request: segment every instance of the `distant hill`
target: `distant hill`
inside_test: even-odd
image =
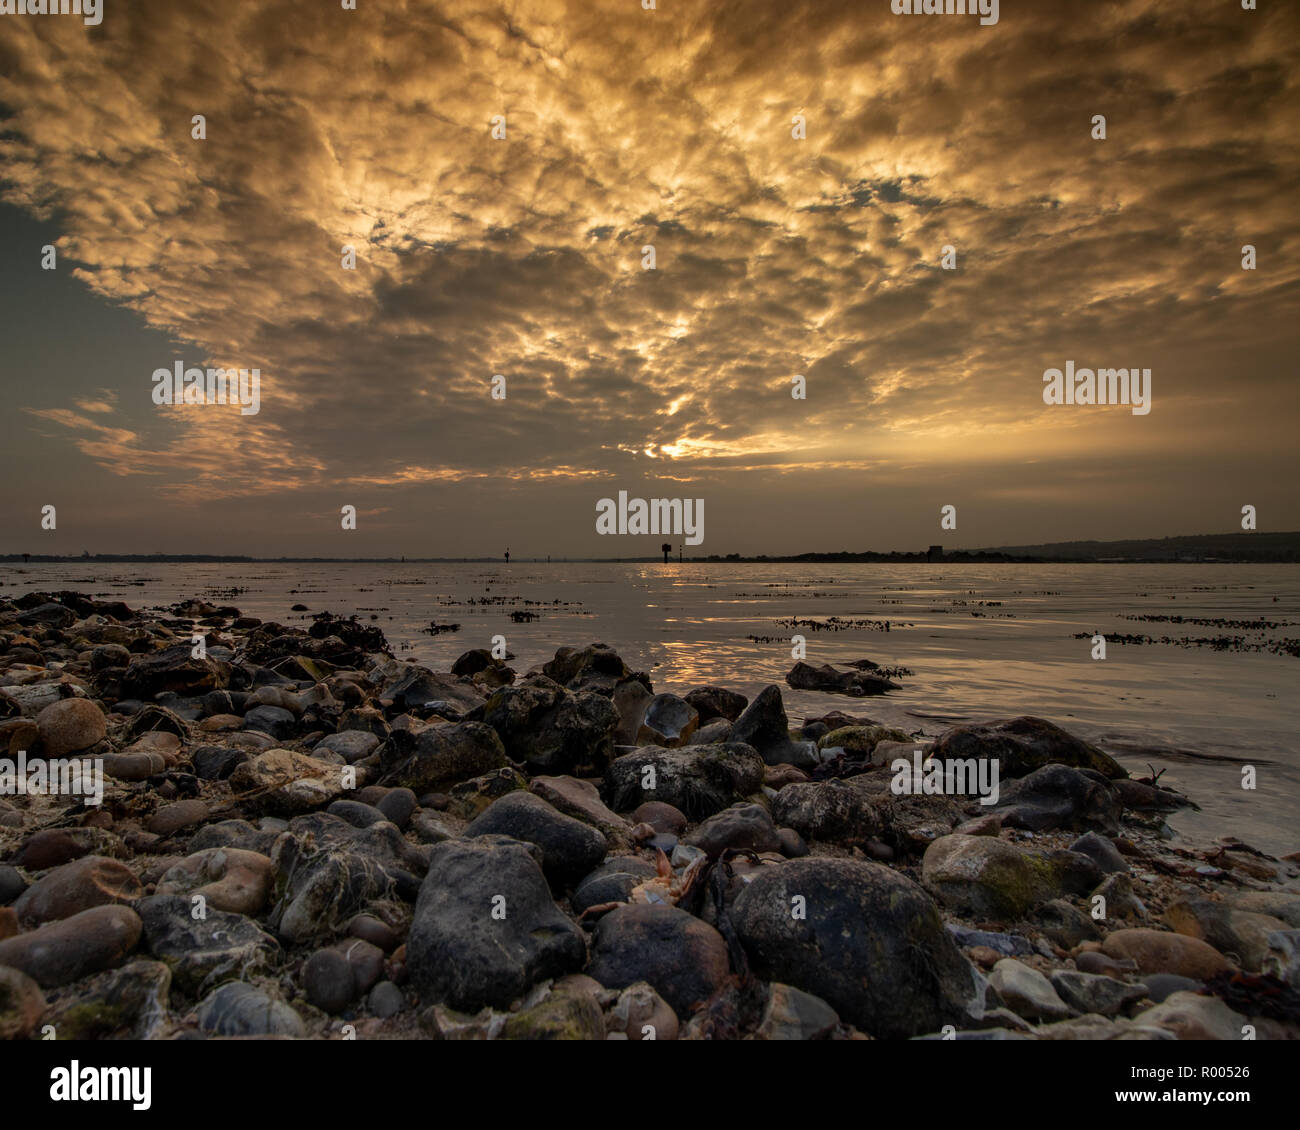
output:
[[[985,551],[1020,558],[1089,561],[1120,559],[1139,561],[1202,561],[1212,559],[1236,562],[1292,562],[1300,560],[1300,532],[1234,532],[1223,534],[1174,536],[1158,539],[1135,539],[1112,541],[1079,541],[993,548]]]

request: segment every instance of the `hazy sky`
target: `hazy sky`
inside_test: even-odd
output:
[[[504,3],[358,2],[107,0],[99,27],[72,16],[0,16],[0,388],[0,552],[224,552],[275,555],[644,555],[664,539],[596,536],[596,500],[618,494],[705,499],[703,553],[954,547],[1231,531],[1251,503],[1264,530],[1297,530],[1300,321],[1300,5],[1291,0],[1074,2],[1003,1],[994,27],[969,16],[894,16],[888,0],[825,3],[755,0],[584,0]],[[153,403],[153,370],[176,363],[261,369],[261,410]],[[1043,371],[1066,364],[1152,369],[1152,408],[1044,405]],[[957,530],[940,531],[941,506],[957,507]],[[39,528],[45,504],[57,506],[57,531]],[[57,246],[57,270],[42,270],[42,245]],[[341,529],[342,506],[358,508],[357,530]],[[807,400],[791,398],[793,375],[806,376]],[[1246,243],[1257,247],[1258,269],[1241,269]],[[192,138],[192,115],[206,116],[206,140]],[[356,246],[356,270],[342,268],[343,244]],[[957,270],[941,269],[943,246],[955,247]]]

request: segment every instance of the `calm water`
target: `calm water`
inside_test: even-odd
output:
[[[781,684],[791,721],[837,708],[933,736],[956,724],[1030,712],[1051,719],[1112,753],[1130,769],[1165,768],[1164,782],[1188,792],[1204,812],[1177,816],[1174,827],[1200,837],[1228,832],[1274,854],[1300,849],[1299,659],[1286,654],[1110,643],[1105,661],[1092,660],[1090,640],[1073,638],[1077,632],[1182,637],[1238,636],[1250,642],[1300,638],[1300,569],[1289,565],[962,565],[537,564],[517,561],[509,565],[55,565],[0,568],[0,591],[11,597],[31,589],[72,588],[146,608],[193,596],[236,604],[247,614],[291,624],[309,621],[293,604],[376,620],[397,653],[444,671],[461,652],[504,634],[520,671],[549,659],[559,645],[603,641],[616,648],[632,668],[650,672],[656,689],[681,692],[707,682],[753,694],[767,683]],[[789,637],[797,631],[807,638],[808,661],[815,664],[863,658],[912,670],[899,692],[864,700],[788,689],[783,678],[792,665]],[[864,625],[835,633],[779,625],[789,618],[889,621],[889,632]],[[1125,619],[1149,615],[1273,622],[1277,627],[1252,629]],[[1242,764],[1257,766],[1258,790],[1240,788]],[[459,631],[434,636],[423,632],[432,622],[461,624]],[[538,619],[516,624],[509,614],[528,611]]]

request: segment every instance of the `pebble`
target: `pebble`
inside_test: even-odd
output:
[[[1000,960],[995,966],[988,980],[1007,1006],[1022,1018],[1034,1020],[1054,1020],[1065,1019],[1072,1015],[1071,1009],[1059,996],[1049,980],[1041,972],[1009,957]]]
[[[134,754],[119,753],[105,755],[102,760],[103,773],[108,777],[119,780],[132,781],[141,781],[163,772],[166,768],[166,761],[161,755],[152,753],[140,753]]]
[[[394,1016],[405,1008],[405,998],[400,988],[391,981],[381,981],[372,988],[367,998],[367,1007],[372,1015],[385,1019]]]
[[[26,1039],[35,1029],[46,1007],[46,1002],[39,985],[19,969],[0,966],[0,1040],[11,1040]]]
[[[146,825],[146,829],[151,833],[162,836],[171,835],[187,827],[201,823],[207,819],[209,810],[206,802],[198,799],[185,799],[162,807],[151,816]]]
[[[355,999],[356,987],[352,969],[346,957],[336,949],[322,949],[311,955],[303,967],[301,981],[307,998],[311,1004],[330,1014],[340,1013]]]
[[[351,919],[346,929],[350,936],[370,942],[386,953],[391,953],[400,943],[399,933],[390,926],[372,915],[361,914]]]
[[[839,1018],[834,1009],[820,998],[789,985],[773,983],[768,1001],[754,1037],[760,1040],[818,1040],[827,1038],[839,1024]]]
[[[257,915],[266,905],[277,873],[271,858],[259,853],[242,849],[221,847],[201,850],[192,854],[166,871],[157,885],[156,894],[177,894],[203,897],[212,908],[242,915]]]
[[[196,1012],[200,1028],[215,1035],[228,1036],[271,1036],[278,1035],[300,1038],[306,1036],[306,1029],[300,1017],[288,1004],[251,985],[239,981],[220,986],[201,1002]]]

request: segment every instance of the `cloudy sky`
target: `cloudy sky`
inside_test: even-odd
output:
[[[1299,529],[1300,4],[1139,0],[1058,4],[1004,0],[995,27],[966,16],[894,16],[887,1],[747,0],[533,0],[501,3],[359,0],[355,12],[327,0],[107,0],[99,27],[72,16],[0,16],[0,428],[0,552],[223,552],[274,555],[635,555],[661,540],[595,536],[596,501],[607,494],[705,499],[705,553],[951,547],[1230,531],[1253,504],[1262,530]],[[1070,360],[1081,366],[1151,368],[1153,410],[1043,404],[1043,371]],[[152,372],[176,363],[261,369],[261,409],[154,404]],[[957,530],[939,531],[941,506],[957,506]],[[40,530],[41,506],[57,505],[57,531]],[[341,530],[342,506],[358,508],[357,530]],[[1257,247],[1258,269],[1242,270],[1242,245]],[[806,376],[807,400],[791,398],[793,375]],[[493,374],[506,376],[506,399],[491,398]],[[42,270],[44,245],[57,247],[57,269]],[[342,246],[356,247],[356,270],[342,268]]]

